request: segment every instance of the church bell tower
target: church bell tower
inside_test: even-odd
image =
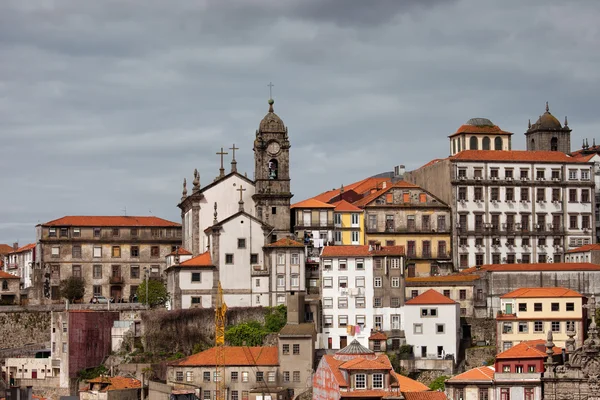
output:
[[[253,197],[256,209],[256,216],[267,224],[273,227],[272,240],[277,240],[290,234],[290,201],[293,195],[290,190],[289,155],[290,144],[287,129],[283,122],[273,109],[274,99],[268,100],[269,108],[267,115],[263,118],[257,131],[254,143],[255,169],[255,193]]]

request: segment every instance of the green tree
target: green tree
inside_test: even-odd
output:
[[[169,300],[169,294],[167,290],[166,286],[162,281],[153,279],[145,280],[138,286],[137,295],[139,302],[145,304],[149,304],[151,307],[162,306]],[[148,284],[148,302],[146,299],[146,281]]]
[[[225,339],[228,344],[232,346],[262,346],[265,335],[268,333],[258,321],[250,321],[249,322],[236,325],[229,328],[225,331]]]
[[[437,377],[429,386],[429,388],[433,391],[437,391],[439,390],[444,391],[445,389],[445,381],[450,377],[444,375]]]
[[[285,305],[281,305],[269,308],[269,313],[265,317],[265,329],[269,332],[274,333],[278,332],[286,325],[287,321],[287,309]]]
[[[83,298],[85,294],[85,281],[79,277],[72,276],[68,278],[61,281],[60,286],[60,295],[71,303],[72,303],[76,300],[79,300]]]

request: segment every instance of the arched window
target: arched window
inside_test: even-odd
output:
[[[558,151],[558,139],[556,137],[552,137],[551,140],[551,151]]]
[[[278,178],[278,161],[275,159],[270,159],[268,163],[269,175],[269,179],[273,180]]]
[[[7,280],[3,280],[2,285],[2,290],[8,290],[8,282]]]
[[[469,145],[470,150],[478,150],[478,145],[477,138],[473,136],[470,138]]]
[[[482,145],[482,150],[490,150],[490,140],[487,136],[483,138]]]
[[[502,150],[502,138],[498,136],[497,136],[494,141],[494,149],[497,150]]]
[[[531,150],[535,150],[535,142],[533,138],[531,140]]]

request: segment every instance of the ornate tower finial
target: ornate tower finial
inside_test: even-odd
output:
[[[272,113],[274,112],[274,108],[273,107],[274,101],[273,99],[269,99],[268,101],[269,107],[269,111],[267,112]]]
[[[340,188],[340,196],[343,195],[344,191],[344,185],[342,184]]]
[[[185,200],[187,197],[187,193],[186,180],[184,177],[183,184],[183,188],[181,201]]]
[[[194,170],[193,190],[194,193],[199,191],[200,189],[200,177],[199,173],[197,169]]]
[[[544,363],[547,365],[554,365],[553,361],[554,349],[555,344],[553,342],[553,337],[552,330],[549,330],[547,336],[547,340],[545,344],[547,357],[547,361]]]
[[[549,112],[549,105],[547,100],[546,103],[546,107],[545,108],[546,112]]]
[[[590,148],[589,147],[589,143],[587,138],[585,139],[586,145],[586,149]]]
[[[568,127],[568,121],[567,116],[565,116],[564,125],[564,127]]]
[[[593,147],[597,146],[596,145],[595,142],[595,138],[593,138]]]
[[[213,213],[214,217],[213,224],[217,224],[218,222],[217,215],[218,217],[217,208],[217,202],[214,202],[214,215]]]
[[[531,121],[529,118],[528,123],[528,128],[531,129]]]
[[[582,149],[585,149],[585,139],[582,139]]]

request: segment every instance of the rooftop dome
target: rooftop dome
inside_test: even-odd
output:
[[[492,127],[496,125],[486,118],[470,118],[466,123],[466,125],[477,126],[488,126]]]
[[[351,343],[342,349],[335,353],[338,354],[344,354],[348,355],[353,354],[357,355],[374,354],[374,352],[360,344],[355,338]]]
[[[562,130],[563,128],[561,124],[558,119],[549,112],[548,102],[546,102],[546,110],[544,114],[540,116],[536,122],[529,128],[532,130]]]
[[[269,110],[267,114],[260,123],[259,128],[259,132],[264,133],[281,133],[285,132],[285,126],[283,122],[279,116],[274,113],[273,107],[274,101],[273,99],[269,99]]]

